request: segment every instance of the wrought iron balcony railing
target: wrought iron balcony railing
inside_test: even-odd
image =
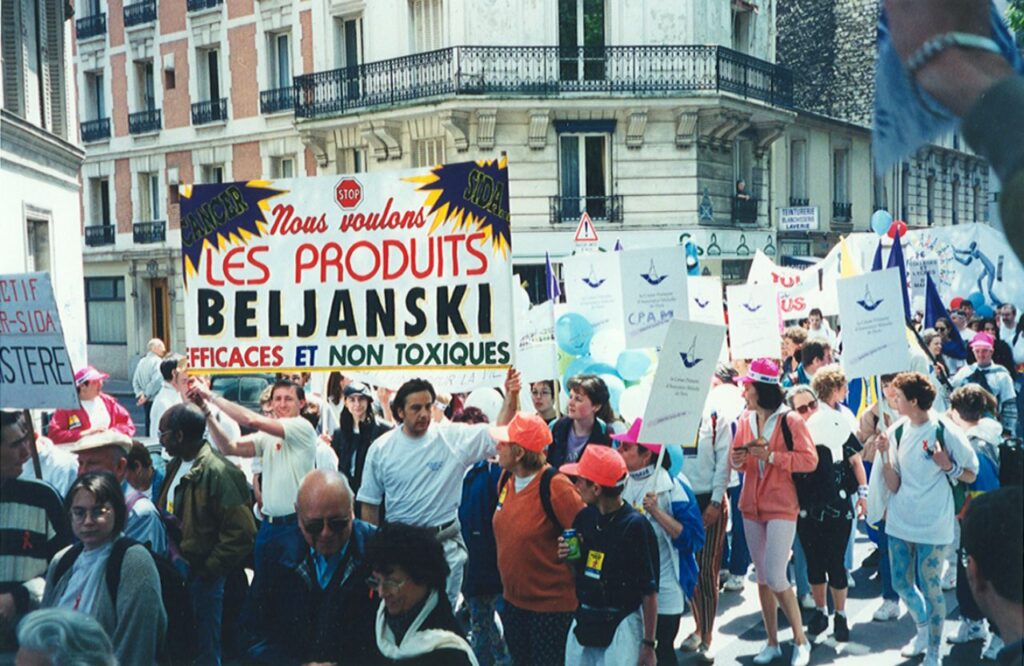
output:
[[[100,13],[80,18],[76,20],[76,38],[80,41],[103,35],[106,33],[106,17],[104,13]]]
[[[577,224],[583,212],[586,211],[594,222],[621,223],[623,219],[622,195],[612,195],[597,197],[583,197],[553,196],[549,197],[550,217],[550,224],[568,223]]]
[[[162,127],[162,113],[160,109],[149,109],[147,110],[131,113],[128,118],[129,122],[129,130],[131,134],[141,134],[159,131]]]
[[[85,226],[85,242],[87,246],[94,247],[111,245],[115,244],[116,228],[113,224],[100,224],[98,225]]]
[[[126,28],[156,21],[157,15],[157,9],[156,0],[144,0],[134,3],[125,5],[123,9],[124,24]]]
[[[833,202],[833,220],[841,222],[848,222],[852,220],[852,203],[840,202]]]
[[[223,121],[227,120],[227,98],[221,98],[218,100],[212,100],[193,103],[191,107],[192,113],[192,125],[200,125]]]
[[[136,222],[133,226],[133,241],[137,244],[145,244],[162,242],[166,240],[166,221],[150,221],[148,222]]]
[[[294,78],[296,99],[295,112],[298,118],[321,118],[342,114],[355,109],[449,95],[518,95],[528,97],[543,97],[574,93],[617,94],[634,97],[674,96],[697,93],[723,91],[785,107],[792,106],[792,75],[788,69],[721,46],[622,46],[588,47],[528,46],[510,47],[460,46],[338,69],[298,76]]]
[[[261,113],[265,114],[269,114],[293,110],[295,101],[295,89],[293,85],[281,88],[266,90],[260,92],[260,101]]]
[[[224,0],[187,0],[187,8],[189,12],[200,11],[208,9],[212,9],[222,4]]]
[[[734,223],[743,224],[756,224],[758,220],[758,200],[754,198],[746,198],[732,197],[732,218]]]
[[[790,197],[789,203],[790,207],[807,207],[811,204],[808,198],[800,198]]]
[[[110,118],[102,118],[97,120],[83,121],[81,124],[81,134],[83,142],[91,142],[109,139],[110,135]]]

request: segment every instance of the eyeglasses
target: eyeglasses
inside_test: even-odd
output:
[[[818,404],[817,400],[813,400],[807,404],[794,407],[799,414],[804,415],[813,410],[817,408]]]
[[[112,508],[107,505],[95,506],[90,509],[86,509],[81,507],[71,507],[71,515],[74,521],[80,523],[85,521],[87,516],[91,517],[95,521],[100,521],[112,512]]]
[[[549,391],[545,391],[531,390],[531,395],[534,397],[539,397],[552,396],[552,393]]]
[[[387,579],[380,579],[373,577],[368,577],[366,581],[367,586],[371,589],[389,593],[393,593],[398,591],[407,583],[409,579],[398,581]]]
[[[332,532],[336,534],[340,533],[348,527],[351,522],[349,518],[329,518],[331,519],[318,518],[303,522],[303,526],[308,534],[319,534],[323,531],[325,524]]]

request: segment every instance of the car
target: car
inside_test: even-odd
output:
[[[276,378],[275,374],[263,373],[264,374],[224,375],[212,375],[211,391],[227,400],[261,414],[260,401],[260,396],[264,390],[275,382]]]

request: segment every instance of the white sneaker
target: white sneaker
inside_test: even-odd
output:
[[[801,644],[795,644],[791,661],[791,666],[807,666],[810,660],[811,648],[809,641],[806,641]]]
[[[743,576],[737,575],[729,575],[723,586],[723,590],[734,592],[743,591],[745,583]]]
[[[994,631],[989,634],[989,642],[985,645],[980,658],[987,660],[996,660],[999,653],[1005,646],[1003,641]]]
[[[777,645],[773,646],[766,644],[757,655],[753,659],[753,664],[763,665],[768,664],[782,656],[781,648]]]
[[[979,640],[984,641],[988,639],[988,633],[983,620],[975,621],[964,619],[961,624],[958,632],[954,635],[947,637],[947,642],[953,644],[961,644]]]
[[[697,633],[693,633],[684,640],[680,646],[680,649],[684,652],[693,652],[697,650],[701,643],[701,638]]]
[[[900,614],[900,605],[899,601],[889,600],[884,600],[881,606],[874,612],[873,619],[880,622],[899,619]]]
[[[799,601],[800,605],[803,609],[812,610],[816,608],[816,605],[812,595],[808,593],[800,597]]]
[[[929,629],[928,624],[923,624],[917,626],[917,633],[914,639],[901,650],[901,656],[907,658],[911,658],[923,655],[927,652],[928,647]]]
[[[944,591],[956,590],[957,580],[957,572],[956,568],[951,566],[952,567],[947,568],[941,580],[941,589]]]

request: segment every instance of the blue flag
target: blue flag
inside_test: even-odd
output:
[[[882,270],[882,242],[883,241],[879,240],[877,245],[872,264],[872,271],[878,271]]]
[[[905,264],[901,244],[901,234],[896,233],[892,250],[891,250],[886,267],[891,268],[896,267],[899,271],[905,314],[905,321],[910,322],[911,318],[909,297],[907,289],[907,281]]]
[[[557,278],[553,272],[548,251],[545,254],[546,259],[545,272],[547,299],[553,301],[557,302],[561,294],[561,292]]]
[[[950,326],[949,339],[943,343],[943,354],[958,359],[966,358],[967,349],[958,329],[950,322],[948,311],[943,303],[935,285],[929,273],[926,278],[925,310],[924,325],[928,328],[933,328],[938,320],[944,318]]]

